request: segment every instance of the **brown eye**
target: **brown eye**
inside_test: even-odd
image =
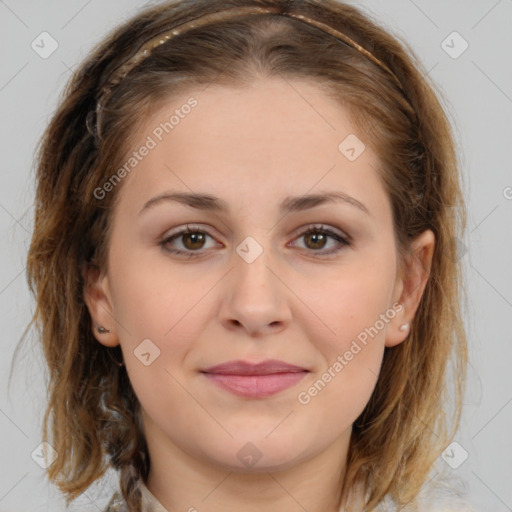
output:
[[[197,250],[202,248],[206,240],[205,233],[199,232],[188,232],[181,235],[183,244],[186,249],[193,250]]]
[[[304,236],[306,246],[310,249],[323,249],[326,244],[327,240],[327,236],[325,234],[317,232],[310,232],[302,236]]]
[[[336,253],[345,247],[351,245],[351,241],[349,237],[345,237],[336,231],[327,228],[323,226],[314,226],[302,232],[296,240],[300,241],[301,243],[298,247],[307,250],[318,253],[318,255],[327,255]]]
[[[164,250],[168,252],[176,255],[189,257],[198,256],[205,254],[207,249],[211,249],[218,245],[213,237],[204,230],[190,226],[165,238],[158,243]]]

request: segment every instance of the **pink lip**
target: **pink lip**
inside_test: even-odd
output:
[[[231,361],[203,370],[202,373],[220,387],[237,395],[248,398],[262,398],[276,394],[292,386],[302,379],[308,373],[306,369],[277,360],[268,360],[258,364],[253,364],[242,361]]]

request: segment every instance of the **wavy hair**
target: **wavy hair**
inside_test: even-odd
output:
[[[46,471],[69,503],[112,467],[120,471],[120,488],[131,510],[138,510],[140,496],[135,487],[136,478],[147,479],[150,462],[140,418],[140,405],[124,368],[118,368],[112,361],[121,357],[120,348],[110,349],[97,342],[91,330],[91,319],[84,300],[84,268],[106,266],[113,207],[123,184],[99,201],[94,194],[120,164],[140,123],[173,95],[200,84],[219,83],[236,88],[260,76],[307,79],[322,87],[348,109],[380,159],[379,173],[391,202],[399,261],[410,251],[410,240],[430,228],[436,241],[429,277],[406,342],[385,350],[382,368],[373,395],[353,426],[343,486],[344,492],[361,482],[365,490],[365,510],[371,510],[389,496],[399,505],[415,501],[436,459],[455,435],[460,419],[467,364],[467,345],[460,302],[464,289],[456,243],[465,229],[466,219],[456,147],[450,121],[439,99],[442,95],[408,46],[358,9],[335,0],[183,0],[163,3],[142,11],[107,36],[75,71],[40,143],[37,158],[35,221],[27,262],[27,280],[37,304],[30,325],[36,326],[49,370],[49,397],[42,434],[61,456]],[[268,14],[214,22],[186,32],[159,47],[115,86],[101,113],[101,139],[95,130],[93,114],[108,77],[138,50],[142,43],[177,25],[209,13],[235,6],[283,7],[336,28],[372,53],[391,70],[401,84],[364,55],[314,26],[283,16]]]

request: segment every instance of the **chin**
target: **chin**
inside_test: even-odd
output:
[[[288,436],[289,443],[283,443],[282,438],[272,440],[263,436],[249,436],[243,441],[238,441],[239,437],[221,452],[218,451],[218,446],[214,453],[210,453],[211,461],[216,465],[221,466],[227,470],[236,472],[247,473],[275,472],[288,470],[308,458],[304,450],[304,440],[302,439],[300,445]]]

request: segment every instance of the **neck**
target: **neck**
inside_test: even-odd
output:
[[[350,435],[350,430],[346,432],[322,452],[311,458],[302,461],[286,469],[261,468],[257,470],[246,471],[234,470],[217,465],[205,458],[200,460],[182,450],[163,436],[162,432],[152,431],[155,424],[146,426],[151,467],[147,483],[147,488],[169,512],[187,511],[192,512],[227,512],[243,510],[247,512],[275,512],[285,510],[292,512],[338,512],[340,508],[342,485],[345,472],[345,465]]]

